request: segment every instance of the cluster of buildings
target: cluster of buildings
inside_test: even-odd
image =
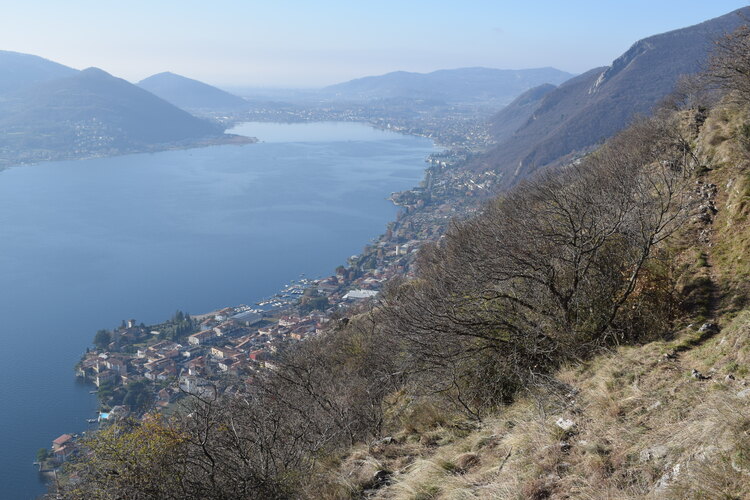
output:
[[[150,327],[129,320],[111,332],[111,343],[86,353],[77,366],[77,375],[91,381],[99,388],[125,386],[133,382],[148,380],[155,406],[165,408],[185,394],[214,395],[216,390],[239,390],[236,385],[251,383],[252,375],[262,369],[275,369],[275,354],[282,345],[300,341],[323,332],[333,311],[344,309],[350,304],[374,299],[387,281],[398,276],[411,276],[418,249],[425,242],[439,240],[450,220],[469,216],[478,210],[480,197],[490,193],[496,180],[493,173],[473,173],[453,167],[467,159],[463,152],[451,151],[430,156],[428,173],[422,186],[402,193],[395,193],[391,199],[403,209],[385,233],[358,256],[353,256],[330,277],[317,280],[305,280],[284,290],[273,299],[259,303],[269,305],[270,310],[252,309],[246,306],[231,307],[191,318],[190,331],[166,337],[164,326],[170,322]],[[52,452],[61,461],[76,451],[75,438],[66,434],[53,441]],[[112,421],[129,414],[129,407],[121,405],[99,415],[99,421]],[[311,299],[317,300],[316,307],[303,307]],[[230,377],[230,384],[217,384],[223,377]]]
[[[197,331],[178,341],[159,339],[159,331],[141,327],[118,328],[113,332],[112,341],[107,348],[88,352],[76,367],[77,375],[91,381],[98,387],[108,384],[117,385],[145,379],[157,383],[162,387],[194,387],[202,378],[211,379],[223,374],[240,375],[252,373],[271,359],[279,342],[290,340],[300,340],[315,332],[320,326],[315,318],[280,317],[274,323],[257,314],[250,318],[244,313],[239,313],[239,319],[227,318],[224,310],[201,317]]]
[[[51,446],[51,453],[48,460],[55,464],[60,464],[78,452],[79,448],[76,440],[77,436],[69,434],[62,434],[62,435],[53,440]]]
[[[262,311],[245,306],[224,309],[191,318],[194,332],[174,340],[162,338],[165,324],[153,326],[137,325],[135,320],[124,321],[122,325],[112,331],[109,344],[87,352],[76,367],[76,374],[101,388],[113,388],[144,380],[151,383],[153,401],[157,407],[166,407],[186,393],[202,395],[215,391],[217,386],[228,387],[215,382],[226,376],[247,380],[260,369],[274,369],[275,354],[282,345],[304,340],[325,330],[331,312],[346,305],[375,298],[383,283],[401,271],[395,266],[376,267],[365,271],[342,267],[334,275],[324,279],[308,281],[307,286],[315,290],[314,297],[325,297],[327,306],[326,310],[312,310],[302,315],[298,306],[289,306],[279,310]],[[390,251],[390,257],[403,257],[413,250],[408,244]],[[350,264],[357,263],[355,256]]]
[[[210,117],[223,123],[234,123],[250,121],[263,121],[287,123],[340,121],[347,121],[365,123],[377,128],[415,136],[430,138],[446,148],[480,150],[493,143],[488,124],[488,120],[494,110],[502,108],[506,103],[490,99],[490,101],[458,104],[438,103],[430,100],[404,98],[406,99],[392,99],[337,102],[326,100],[293,104],[276,101],[258,102],[253,104],[251,109],[227,115],[210,114]]]
[[[78,434],[68,434],[66,433],[59,436],[52,441],[50,449],[48,450],[46,459],[39,462],[39,466],[40,472],[50,472],[61,465],[69,459],[77,455],[81,450],[79,439],[83,436]],[[97,421],[100,423],[111,422],[126,418],[131,415],[130,407],[126,405],[116,405],[107,412],[102,412],[97,419],[91,419],[90,422]],[[87,434],[84,431],[83,435]]]

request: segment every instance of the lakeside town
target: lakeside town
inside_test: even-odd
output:
[[[489,120],[493,111],[502,108],[508,102],[487,102],[451,104],[410,99],[391,99],[383,101],[351,102],[309,102],[296,104],[277,102],[254,102],[250,110],[237,112],[204,112],[203,116],[227,127],[246,122],[302,123],[317,122],[356,122],[368,124],[375,128],[403,134],[428,138],[452,153],[465,154],[482,150],[495,143],[489,129]]]
[[[93,340],[93,348],[88,348],[75,367],[76,376],[90,382],[99,400],[100,410],[88,420],[91,431],[126,418],[140,418],[149,412],[170,413],[189,395],[208,397],[241,392],[259,370],[273,370],[276,353],[290,345],[321,333],[338,321],[345,321],[348,308],[374,301],[388,281],[399,276],[411,276],[414,272],[416,252],[424,243],[438,241],[452,220],[461,220],[477,212],[492,192],[495,179],[492,173],[474,173],[458,168],[471,157],[474,136],[468,133],[460,147],[429,155],[424,178],[419,187],[392,194],[389,199],[400,208],[395,220],[389,223],[385,232],[328,277],[317,279],[299,278],[275,294],[252,305],[239,305],[193,316],[179,311],[168,320],[158,324],[146,325],[134,319],[125,320],[116,328],[98,331]],[[54,439],[49,449],[39,450],[36,463],[42,472],[54,473],[69,459],[79,453],[82,434],[65,433]]]

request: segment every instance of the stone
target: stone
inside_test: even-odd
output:
[[[677,355],[675,351],[674,350],[670,350],[662,355],[662,358],[665,360],[673,360],[677,358]]]
[[[661,401],[657,401],[654,403],[648,407],[647,406],[647,411],[653,411],[657,409],[662,405]]]
[[[574,421],[561,417],[556,421],[556,425],[564,431],[568,432],[572,430],[575,426],[576,425]]]
[[[372,488],[376,489],[388,484],[390,481],[391,473],[386,470],[379,470],[374,473],[372,480]]]
[[[388,436],[376,441],[376,444],[384,445],[388,445],[393,443],[394,442],[394,438],[390,436]]]
[[[706,376],[701,373],[697,369],[693,368],[691,374],[692,377],[698,380],[707,380],[711,378],[710,376]]]
[[[668,450],[666,446],[662,445],[655,446],[641,451],[639,456],[641,462],[647,462],[652,460],[661,459],[667,456]]]
[[[712,322],[706,322],[699,328],[699,332],[701,332],[701,333],[710,331],[714,332],[718,332],[720,330],[719,329],[718,325]]]
[[[656,491],[663,491],[680,475],[681,471],[681,464],[676,464],[661,477],[657,482],[655,487]]]

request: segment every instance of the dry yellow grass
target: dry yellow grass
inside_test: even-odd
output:
[[[559,378],[580,391],[562,407],[558,402],[542,408],[534,398],[523,399],[502,411],[469,435],[449,440],[442,446],[395,444],[390,457],[383,459],[383,453],[363,459],[394,470],[393,483],[373,492],[370,498],[402,500],[437,499],[502,499],[551,498],[616,499],[655,498],[750,498],[750,463],[750,389],[745,397],[737,396],[750,387],[750,378],[724,379],[731,367],[746,363],[746,352],[735,347],[747,345],[750,333],[750,311],[737,316],[720,334],[672,360],[662,356],[674,342],[656,342],[640,347],[624,347],[582,366],[572,366],[560,371]],[[560,416],[576,422],[572,430],[565,432],[554,423]],[[399,449],[406,446],[412,460],[396,468]],[[694,367],[712,378],[698,381],[689,375]],[[471,457],[470,467],[459,465]],[[432,432],[452,433],[447,429],[437,429]],[[682,335],[693,334],[689,328]]]

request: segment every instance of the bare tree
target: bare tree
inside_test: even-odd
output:
[[[634,334],[627,326],[641,311],[633,297],[649,292],[638,283],[652,260],[654,248],[680,226],[689,204],[688,174],[694,160],[687,141],[675,132],[676,124],[657,117],[639,122],[580,164],[542,176],[508,193],[477,218],[451,229],[441,244],[426,247],[421,256],[418,279],[388,291],[379,320],[394,335],[403,337],[414,368],[435,392],[446,394],[475,417],[490,403],[504,402],[521,386],[541,377],[561,361],[585,357],[600,347]]]
[[[745,24],[716,41],[714,51],[710,59],[707,73],[707,77],[725,91],[731,92],[744,102],[750,102],[750,26]]]
[[[287,498],[291,485],[287,476],[299,470],[305,458],[303,447],[297,447],[296,442],[306,431],[304,427],[290,426],[291,421],[280,414],[242,398],[210,399],[192,396],[186,412],[168,418],[150,417],[143,421],[121,422],[98,432],[84,443],[85,456],[68,468],[71,479],[59,492],[67,499],[207,499],[219,500]]]

